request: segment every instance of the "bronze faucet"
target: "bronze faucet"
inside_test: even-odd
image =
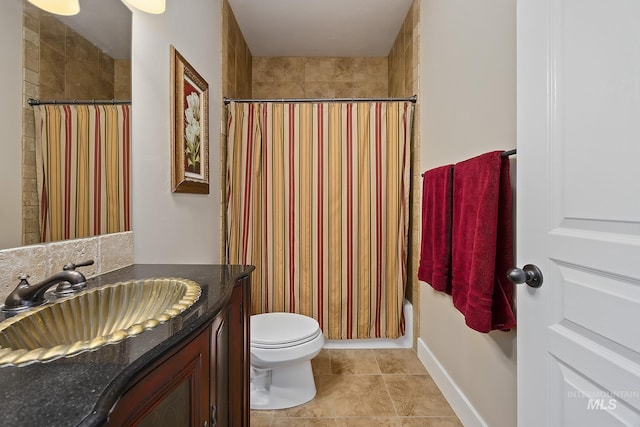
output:
[[[86,286],[86,279],[83,274],[75,270],[76,267],[92,265],[95,261],[91,260],[78,264],[69,264],[65,265],[63,270],[44,280],[34,285],[30,285],[27,280],[28,276],[24,275],[20,276],[20,282],[16,288],[6,298],[5,303],[2,307],[2,311],[15,313],[43,304],[48,301],[44,297],[45,292],[54,285],[58,285],[55,294],[59,296],[67,295],[78,291]]]

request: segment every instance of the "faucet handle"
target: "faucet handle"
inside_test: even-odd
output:
[[[55,295],[60,297],[69,295],[78,291],[86,287],[86,280],[84,276],[81,272],[76,272],[75,274],[79,275],[82,281],[79,283],[73,284],[67,281],[63,281],[59,283],[54,292]],[[76,267],[82,267],[92,265],[94,264],[94,260],[88,260],[76,264],[72,263],[66,264],[63,268],[64,271],[71,271],[75,272]]]
[[[23,273],[18,277],[18,280],[20,280],[18,287],[25,287],[29,286],[28,279],[30,276]]]
[[[89,260],[79,263],[76,264],[72,263],[66,264],[63,268],[63,270],[74,270],[78,267],[82,267],[92,265],[94,264],[94,260]]]

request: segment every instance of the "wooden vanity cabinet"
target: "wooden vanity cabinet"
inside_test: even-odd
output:
[[[152,426],[156,427],[195,426],[204,426],[209,414],[209,380],[211,375],[209,361],[209,326],[194,338],[180,348],[155,363],[121,398],[110,415],[108,426]],[[220,323],[217,317],[213,324]]]
[[[231,417],[231,426],[249,426],[250,408],[250,345],[251,287],[250,278],[245,277],[240,286],[236,286],[232,299],[233,303],[229,304],[230,315],[234,320],[234,327],[230,328],[229,347],[230,362],[229,369],[231,381],[230,388],[230,400],[229,405]]]
[[[216,381],[211,383],[211,407],[216,416],[211,418],[216,420],[218,426],[249,426],[250,386],[250,288],[249,277],[235,286],[230,300],[222,316],[222,321],[220,326],[212,331],[212,346],[216,346],[212,353],[216,355],[211,358],[211,371],[216,373]]]
[[[250,294],[249,277],[236,283],[229,302],[209,325],[202,328],[183,344],[171,351],[138,376],[132,385],[118,401],[109,415],[107,426],[133,426],[174,427],[179,426],[208,427],[249,426],[249,315],[248,311]]]

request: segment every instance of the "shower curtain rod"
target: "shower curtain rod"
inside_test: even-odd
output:
[[[250,102],[274,102],[293,103],[316,102],[374,102],[397,101],[409,101],[415,104],[417,101],[417,95],[405,98],[290,98],[256,99],[231,99],[224,96],[224,105],[227,105],[231,102],[247,103]]]
[[[50,104],[59,105],[67,104],[76,105],[114,105],[131,104],[131,100],[41,100],[30,98],[29,97],[28,102],[30,106]]]

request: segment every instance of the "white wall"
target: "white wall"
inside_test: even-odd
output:
[[[442,165],[456,162],[493,150],[514,148],[516,140],[516,69],[515,0],[423,0],[421,4],[421,56],[420,60],[421,114],[421,169],[426,170]],[[516,425],[516,332],[494,332],[482,334],[465,327],[463,316],[453,307],[450,296],[434,292],[428,284],[420,283],[420,343],[428,357],[443,390],[466,426],[483,425],[494,427],[511,427]]]
[[[22,190],[21,186],[22,130],[21,124],[22,96],[22,0],[2,0],[0,4],[0,53],[2,57],[0,64],[0,125],[0,151],[3,161],[3,165],[0,169],[0,249],[20,246],[22,242],[22,202],[21,198]]]
[[[134,11],[133,17],[132,106],[132,228],[135,232],[134,247],[135,263],[220,263],[220,183],[219,179],[220,101],[220,40],[221,0],[171,0],[166,2],[167,10],[163,15],[152,15]],[[170,74],[169,47],[171,43],[209,84],[209,113],[210,195],[176,194],[171,192],[170,115]]]

